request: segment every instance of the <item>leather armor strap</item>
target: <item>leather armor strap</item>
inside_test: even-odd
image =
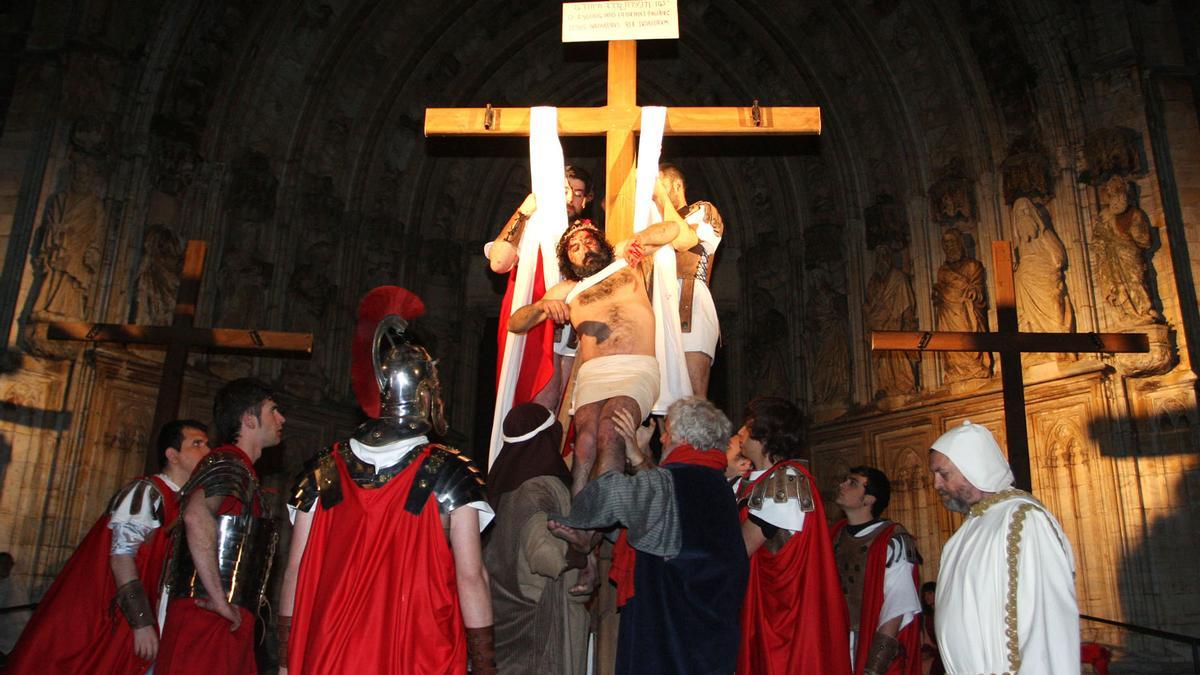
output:
[[[289,644],[290,631],[292,623],[292,616],[278,615],[276,622],[276,635],[278,643],[278,650],[279,668],[288,668]]]
[[[882,675],[887,672],[891,664],[901,653],[902,647],[897,638],[876,632],[872,638],[864,666],[864,675]]]
[[[120,609],[131,629],[135,629],[156,625],[156,620],[147,595],[140,579],[133,579],[117,589],[114,602]]]
[[[477,628],[466,628],[467,651],[471,675],[496,675],[497,671],[494,638],[494,626],[488,626]]]

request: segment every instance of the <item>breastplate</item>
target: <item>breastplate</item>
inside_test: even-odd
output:
[[[834,543],[834,555],[843,592],[847,600],[848,612],[848,630],[858,630],[862,607],[863,591],[869,550],[876,537],[883,531],[887,529],[886,525],[881,525],[869,534],[861,538],[852,536],[844,527]]]
[[[226,599],[231,604],[244,607],[254,614],[263,601],[278,537],[278,529],[274,521],[268,518],[255,518],[248,515],[222,515],[215,517],[217,528],[216,549],[219,575]],[[187,541],[185,528],[180,527],[177,532],[174,551],[169,564],[166,583],[168,596],[172,598],[208,598],[207,593],[197,573]]]

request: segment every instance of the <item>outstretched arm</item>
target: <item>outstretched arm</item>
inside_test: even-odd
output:
[[[518,250],[526,223],[528,219],[536,209],[536,199],[531,192],[513,213],[502,228],[493,242],[488,254],[490,267],[493,272],[500,273],[506,273],[514,267],[518,260]]]

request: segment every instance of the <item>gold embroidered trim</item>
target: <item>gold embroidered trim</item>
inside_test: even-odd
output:
[[[1029,511],[1036,508],[1034,504],[1026,503],[1020,506],[1012,516],[1007,537],[1008,586],[1005,607],[1005,620],[1009,668],[1012,673],[1019,671],[1021,663],[1019,647],[1017,614],[1019,562],[1020,543],[1025,519]]]
[[[969,516],[981,516],[989,508],[999,503],[1015,497],[1024,496],[1033,499],[1032,495],[1024,491],[1014,488],[995,493],[977,502],[970,507]]]

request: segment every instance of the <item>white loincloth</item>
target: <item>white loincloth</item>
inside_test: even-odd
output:
[[[640,414],[639,421],[649,415],[655,401],[659,395],[659,364],[654,356],[621,354],[595,357],[579,366],[573,393],[570,414],[574,415],[579,406],[619,396],[628,396],[638,403]]]
[[[691,332],[681,332],[681,339],[684,352],[701,352],[707,354],[710,358],[715,360],[715,351],[720,335],[719,322],[713,300],[708,286],[698,279],[693,286],[693,295],[691,325]]]

